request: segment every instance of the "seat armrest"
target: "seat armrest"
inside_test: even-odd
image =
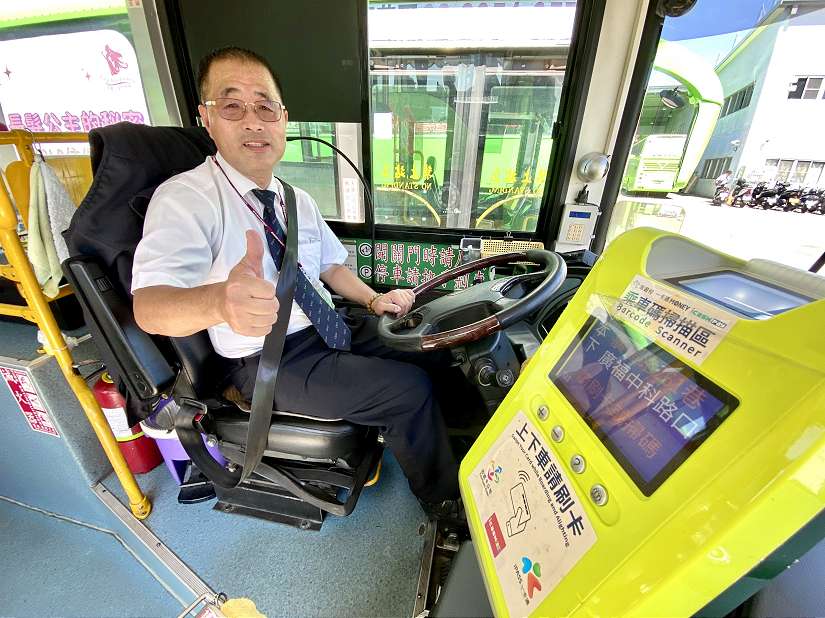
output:
[[[151,400],[169,389],[174,382],[176,374],[152,338],[138,327],[133,315],[131,301],[116,289],[97,258],[90,256],[74,256],[63,262],[62,268],[82,307],[87,324],[104,362],[110,372],[121,379],[131,395],[141,401]]]

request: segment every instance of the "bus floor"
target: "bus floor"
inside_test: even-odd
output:
[[[6,500],[0,500],[0,577],[3,593],[0,615],[20,618],[50,616],[113,616],[132,617],[177,615],[181,610],[180,602],[173,596],[130,554],[113,534],[72,521],[18,505]]]
[[[345,518],[328,516],[319,532],[305,531],[279,524],[211,510],[215,501],[183,505],[176,502],[179,488],[163,465],[137,478],[141,487],[153,502],[153,511],[143,523],[214,591],[226,593],[230,597],[247,597],[254,601],[259,611],[272,618],[276,616],[410,616],[413,610],[426,520],[399,466],[389,451],[385,451],[380,479],[376,485],[364,489],[353,513]],[[128,503],[113,473],[102,482],[123,504]]]

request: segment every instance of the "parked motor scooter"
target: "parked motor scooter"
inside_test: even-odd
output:
[[[767,182],[762,181],[753,186],[754,187],[747,186],[743,189],[734,201],[734,206],[738,205],[740,207],[754,207],[756,200],[768,189]]]
[[[715,181],[716,185],[715,194],[711,201],[712,205],[719,206],[726,202],[731,195],[732,192],[726,181],[721,181],[718,179]]]
[[[801,196],[803,212],[822,215],[825,214],[825,189],[815,189],[811,188],[803,192]]]
[[[726,201],[731,207],[741,207],[744,205],[743,201],[745,194],[749,194],[753,188],[749,186],[744,178],[740,178],[735,181],[734,187]]]
[[[783,205],[781,197],[788,189],[788,183],[780,182],[776,182],[773,188],[763,191],[759,197],[754,202],[754,206],[764,209],[771,209]]]
[[[803,192],[802,188],[792,188],[785,191],[780,197],[778,206],[780,206],[784,212],[793,212],[797,211],[804,212],[803,203],[801,197]]]

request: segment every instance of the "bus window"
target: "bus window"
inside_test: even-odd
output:
[[[822,4],[797,5],[787,1],[728,3],[699,0],[692,10],[679,18],[666,17],[654,65],[645,93],[639,120],[621,182],[621,189],[607,228],[606,243],[632,227],[647,226],[677,232],[742,258],[762,257],[807,270],[825,250],[825,176],[825,126],[821,121],[825,103],[821,90],[825,51],[825,9]]]
[[[443,188],[449,181],[450,170],[443,166],[450,152],[451,140],[448,131],[448,116],[454,113],[451,101],[455,99],[454,90],[437,81],[444,76],[438,68],[410,72],[373,61],[371,76],[371,85],[373,132],[372,136],[374,189],[377,211],[376,223],[440,227],[445,213]],[[434,80],[430,86],[420,89],[417,84],[418,78]]]
[[[639,123],[623,180],[623,188],[628,193],[647,191],[665,193],[679,189],[687,183],[679,178],[690,133],[692,140],[697,138],[692,128],[698,106],[684,91],[680,91],[681,82],[661,71],[654,69],[644,98]]]
[[[413,3],[382,2],[369,9],[371,103],[373,127],[372,146],[376,223],[447,229],[471,229],[534,232],[536,227],[552,152],[552,131],[557,115],[575,13],[575,3],[461,2]],[[518,28],[501,27],[518,23]]]
[[[36,132],[87,132],[91,129],[123,121],[151,125],[143,84],[124,2],[72,2],[64,14],[29,8],[13,3],[0,9],[0,116],[9,129],[26,129]],[[70,144],[50,144],[43,147],[46,154],[69,154],[88,150],[88,145]],[[54,3],[56,12],[60,3]]]
[[[324,218],[330,220],[358,223],[364,221],[364,215],[362,185],[349,165],[330,148],[320,142],[307,140],[288,141],[284,155],[275,170],[275,175],[305,190],[315,199]],[[361,160],[359,149],[360,126],[351,123],[311,122],[290,122],[287,127],[287,138],[300,137],[320,139],[330,143],[344,152],[354,163],[359,164]]]
[[[490,106],[486,129],[481,137],[484,147],[473,228],[492,229],[535,232],[552,146],[552,127],[557,114],[563,78],[564,67],[551,65],[555,58],[533,58],[538,67],[532,70],[516,69],[497,71],[487,77]]]

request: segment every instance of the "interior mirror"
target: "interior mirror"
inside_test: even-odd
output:
[[[605,177],[609,169],[609,156],[598,152],[592,152],[583,156],[579,162],[576,170],[580,181],[588,183],[598,181]]]

